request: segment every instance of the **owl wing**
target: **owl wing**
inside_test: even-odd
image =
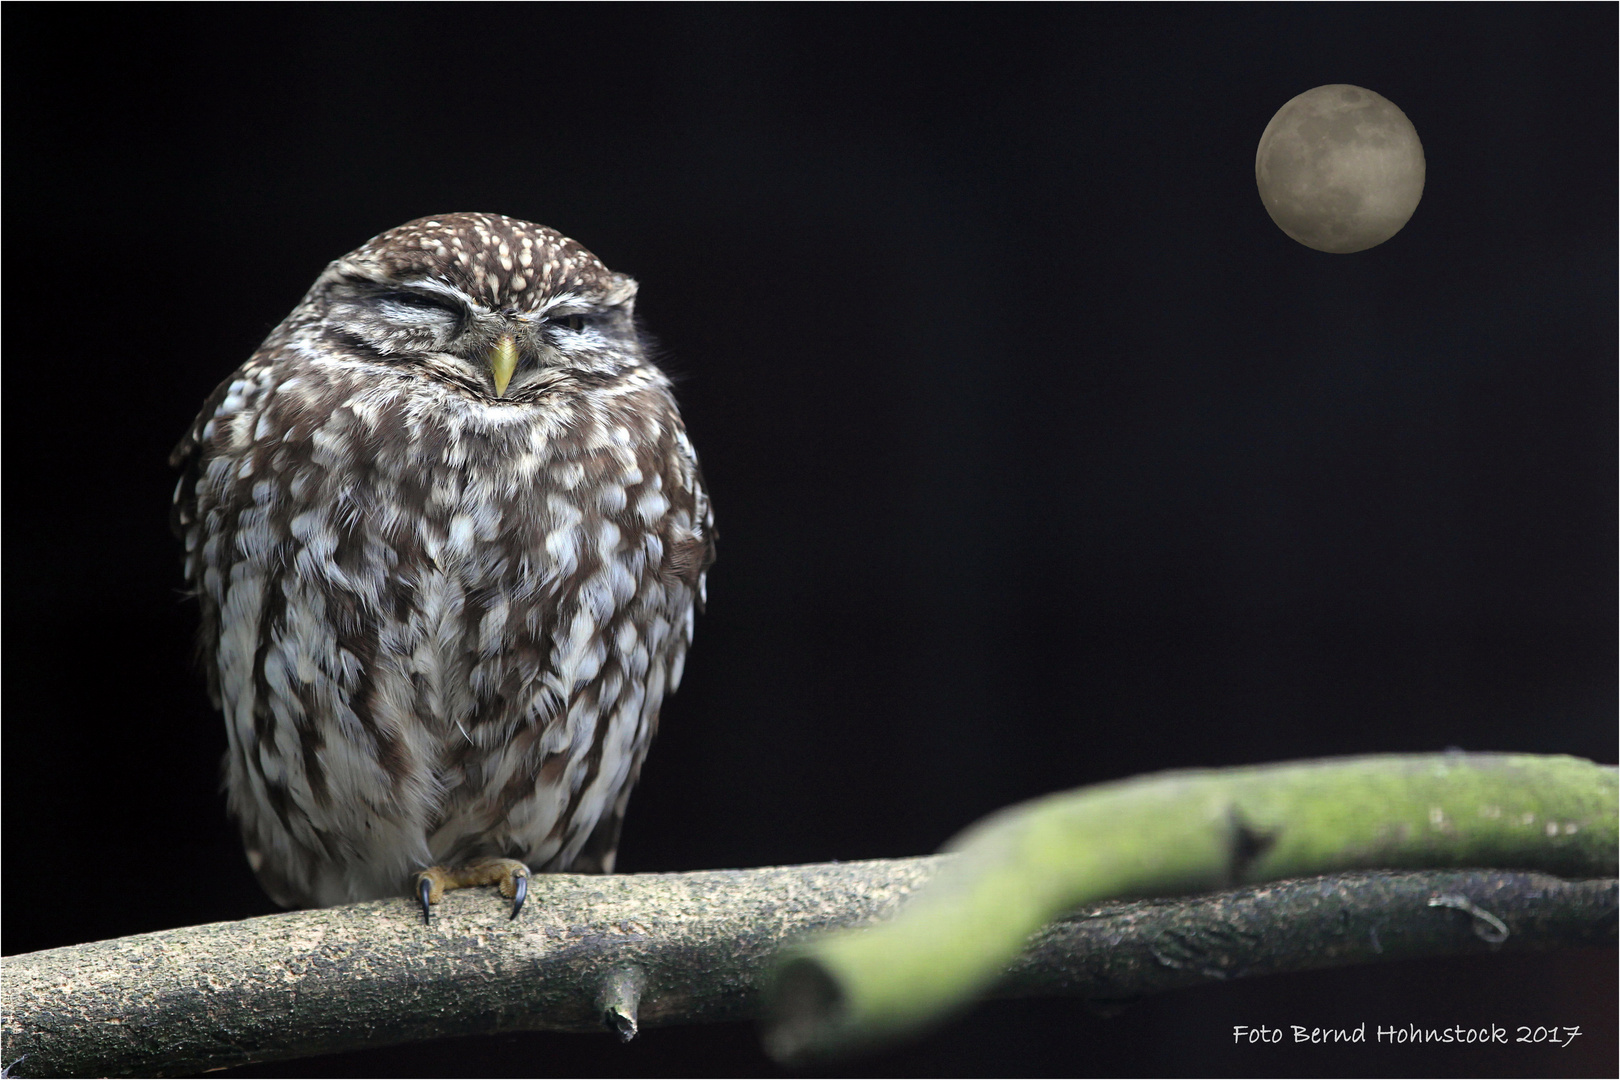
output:
[[[697,456],[678,418],[673,419],[672,442],[665,455],[669,480],[662,486],[673,493],[671,512],[662,538],[663,560],[657,571],[666,589],[687,599],[678,637],[672,645],[671,670],[667,687],[672,691],[677,688],[684,668],[684,658],[692,638],[692,608],[702,611],[706,601],[706,574],[716,557],[716,533],[712,508]],[[610,808],[599,819],[568,868],[581,873],[612,873],[630,794],[637,782],[646,747],[645,741]],[[649,727],[655,730],[657,719],[656,706]]]
[[[239,410],[246,399],[259,396],[267,366],[261,351],[216,387],[203,404],[195,420],[168,457],[169,466],[181,472],[171,501],[170,530],[184,544],[184,572],[188,594],[202,600],[196,646],[197,661],[206,673],[210,699],[217,709],[222,703],[219,673],[215,662],[220,634],[220,612],[218,604],[208,602],[202,595],[205,583],[204,546],[211,543],[228,552],[234,543],[234,514],[219,515],[214,522],[205,523],[198,490],[206,470],[205,449],[221,419]],[[220,534],[205,528],[205,524],[224,530]]]

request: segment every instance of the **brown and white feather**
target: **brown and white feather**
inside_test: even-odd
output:
[[[667,379],[646,357],[631,314],[635,285],[553,230],[497,215],[459,214],[419,220],[383,234],[327,268],[301,304],[209,399],[172,459],[184,471],[175,498],[175,529],[185,543],[185,574],[200,603],[202,659],[227,728],[226,789],[256,873],[282,905],[323,905],[400,893],[415,870],[491,855],[520,859],[536,870],[611,870],[624,807],[656,728],[663,695],[678,686],[715,540],[709,501]],[[505,394],[497,394],[482,357],[501,334],[516,335],[525,355]]]

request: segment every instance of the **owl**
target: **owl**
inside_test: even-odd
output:
[[[418,219],[384,233],[327,266],[299,305],[209,398],[170,460],[180,471],[172,523],[184,546],[184,574],[201,607],[200,656],[228,734],[223,783],[254,873],[281,906],[321,906],[413,892],[428,918],[446,888],[496,884],[520,912],[530,871],[611,872],[628,799],[656,729],[663,696],[678,686],[714,551],[714,517],[668,378],[653,364],[632,312],[637,284],[553,229],[496,214],[461,213]]]

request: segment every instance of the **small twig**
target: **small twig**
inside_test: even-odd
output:
[[[1500,944],[1506,941],[1510,935],[1510,931],[1503,921],[1490,912],[1475,904],[1466,897],[1453,894],[1446,894],[1433,897],[1429,900],[1430,907],[1448,907],[1463,911],[1472,916],[1472,928],[1480,938],[1490,944]]]
[[[623,1042],[630,1042],[638,1032],[638,1009],[646,981],[645,970],[637,964],[626,964],[611,968],[603,979],[598,1001],[603,1025]]]

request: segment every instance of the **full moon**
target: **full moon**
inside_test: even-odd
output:
[[[1267,124],[1257,150],[1255,169],[1260,198],[1273,221],[1290,237],[1309,248],[1332,253],[1350,253],[1369,249],[1390,239],[1406,224],[1421,199],[1425,178],[1425,161],[1421,143],[1411,122],[1393,102],[1370,90],[1347,84],[1329,84],[1312,89],[1289,100]]]

